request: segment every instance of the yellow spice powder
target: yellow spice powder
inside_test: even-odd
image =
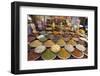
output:
[[[70,53],[66,50],[63,48],[62,47],[59,53],[58,52],[58,57],[62,59],[66,59],[70,57]]]

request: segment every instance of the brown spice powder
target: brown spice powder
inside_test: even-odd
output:
[[[83,54],[81,51],[76,49],[76,50],[72,52],[72,55],[75,57],[81,57]]]
[[[28,52],[28,61],[33,60],[35,60],[39,58],[40,56],[40,54],[34,52],[34,50],[32,50]]]

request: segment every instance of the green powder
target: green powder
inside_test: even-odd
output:
[[[47,49],[42,55],[42,59],[47,60],[52,60],[57,56],[49,49]]]

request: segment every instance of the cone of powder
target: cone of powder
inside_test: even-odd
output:
[[[66,48],[61,48],[61,50],[59,51],[57,56],[61,59],[66,59],[70,57],[72,55],[66,50],[64,49]]]
[[[46,47],[42,45],[41,45],[37,47],[36,47],[34,51],[36,53],[41,53],[45,51]]]
[[[41,57],[43,60],[52,60],[56,58],[56,54],[54,53],[49,49],[48,49],[44,52],[43,53]]]
[[[30,44],[29,43],[30,47],[37,47],[43,44],[38,40],[36,40],[32,41]]]
[[[52,46],[51,47],[51,51],[55,53],[59,52],[61,48],[60,47],[60,46],[56,44]]]
[[[35,53],[34,50],[35,49],[31,49],[28,53],[28,61],[30,61],[38,59],[40,56],[40,54],[39,53]]]
[[[66,44],[64,40],[63,39],[59,39],[56,44],[57,44],[61,46],[65,46]]]
[[[49,47],[50,47],[55,44],[52,40],[46,40],[48,41],[44,42],[44,46]]]
[[[84,54],[83,52],[77,49],[76,49],[72,52],[71,53],[74,58],[79,58],[77,59],[82,58],[83,58]]]

